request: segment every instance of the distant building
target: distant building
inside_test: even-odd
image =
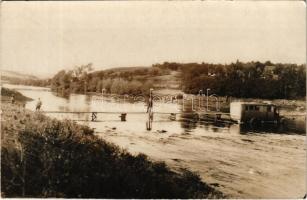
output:
[[[268,65],[264,67],[263,78],[265,78],[269,77],[275,80],[276,80],[280,77],[278,75],[274,73],[274,71],[276,67],[277,66],[270,65]]]
[[[208,76],[209,76],[213,77],[217,75],[214,73],[208,72]]]

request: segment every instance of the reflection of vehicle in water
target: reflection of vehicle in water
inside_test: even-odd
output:
[[[279,111],[276,105],[267,103],[246,102],[232,102],[230,105],[230,115],[231,119],[238,122],[239,123],[244,123],[248,122],[252,124],[258,122],[275,122],[273,123],[281,122],[281,119],[279,115]]]
[[[231,124],[229,128],[229,132],[233,134],[244,134],[242,135],[251,134],[256,134],[254,133],[263,134],[275,134],[300,135],[305,135],[306,131],[307,130],[303,127],[301,126],[277,125],[279,124],[274,125],[268,124],[262,124],[257,126],[253,126],[249,124]]]

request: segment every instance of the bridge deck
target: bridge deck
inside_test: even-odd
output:
[[[116,111],[118,112],[112,111],[40,111],[43,113],[53,113],[70,114],[80,114],[93,113],[100,114],[98,113],[105,114],[120,114],[124,113],[129,114],[148,114],[145,112],[135,112],[129,111],[127,112],[123,111],[122,112]],[[230,113],[222,112],[153,112],[151,113],[158,114],[200,114],[217,115],[230,115]]]

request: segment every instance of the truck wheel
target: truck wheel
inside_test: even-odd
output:
[[[286,125],[286,119],[285,118],[281,118],[280,121],[281,126],[282,125]]]
[[[249,124],[252,126],[257,125],[258,121],[257,118],[252,118],[249,120]]]

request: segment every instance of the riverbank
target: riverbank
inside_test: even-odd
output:
[[[18,92],[14,90],[9,89],[4,87],[1,87],[1,101],[10,101],[10,99],[13,95],[16,102],[17,101],[24,103],[27,101],[29,101],[34,100],[30,98],[25,96]]]
[[[223,198],[223,194],[201,181],[199,176],[187,170],[176,172],[172,171],[162,162],[153,162],[143,154],[132,155],[126,151],[94,135],[92,129],[77,124],[67,120],[61,121],[49,118],[39,113],[34,113],[19,106],[2,102],[1,131],[1,190],[2,197],[53,197],[76,198]]]

